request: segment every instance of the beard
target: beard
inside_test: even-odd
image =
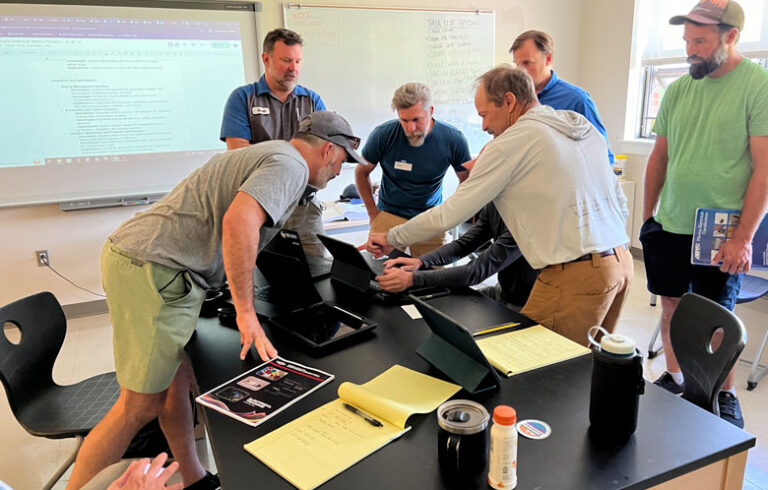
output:
[[[425,133],[421,131],[415,131],[411,132],[406,132],[405,134],[411,147],[419,147],[423,145],[425,141],[426,137]]]
[[[722,43],[711,57],[704,59],[694,55],[688,57],[687,61],[690,63],[689,72],[691,76],[694,80],[699,80],[718,69],[724,63],[728,56],[724,43]],[[694,63],[694,60],[699,61]]]
[[[332,166],[326,166],[319,170],[315,183],[311,185],[319,190],[321,189],[325,189],[329,181],[336,177],[335,176]]]
[[[293,90],[297,84],[298,78],[294,72],[286,72],[282,77],[276,80],[277,84],[283,89],[289,91]]]

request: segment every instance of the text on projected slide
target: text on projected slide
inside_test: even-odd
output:
[[[0,62],[2,66],[0,100],[4,115],[0,122],[0,134],[10,143],[0,146],[0,167],[80,163],[129,160],[136,155],[150,156],[158,162],[191,153],[200,156],[223,151],[223,144],[217,139],[224,104],[231,90],[245,81],[240,29],[237,22],[176,20],[16,16],[0,16]]]

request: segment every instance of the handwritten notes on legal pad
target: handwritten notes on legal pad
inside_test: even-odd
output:
[[[415,413],[429,413],[461,389],[459,386],[396,365],[362,386],[346,382],[339,387],[338,393],[340,398],[320,407],[256,440],[244,446],[246,450],[296,487],[303,490],[315,488],[408,431],[410,427],[405,426],[408,417]],[[345,407],[345,402],[367,416],[365,417]],[[372,425],[371,419],[381,422],[381,426]]]
[[[482,338],[476,342],[491,364],[506,376],[510,376],[590,353],[589,349],[540,325],[536,325],[531,327],[491,337]]]

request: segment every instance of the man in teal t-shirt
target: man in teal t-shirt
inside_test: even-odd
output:
[[[466,138],[459,130],[448,124],[434,119],[430,90],[424,83],[410,82],[399,87],[394,93],[391,105],[399,117],[376,127],[369,136],[361,153],[369,164],[356,167],[355,182],[370,219],[371,232],[383,232],[442,202],[442,183],[447,170],[452,167],[461,183],[466,178],[469,171],[462,165],[471,159]],[[428,253],[442,246],[444,242],[444,234],[440,234],[422,242],[409,245],[411,255],[418,256]],[[378,164],[382,168],[382,175],[378,201],[374,201],[370,175]]]
[[[665,94],[653,130],[658,135],[646,169],[643,222],[640,234],[650,292],[661,296],[662,310],[661,327],[667,370],[655,383],[676,394],[682,393],[684,380],[670,342],[669,332],[670,320],[683,294],[691,291],[711,299],[732,310],[740,289],[742,274],[750,270],[752,239],[768,205],[768,72],[742,56],[735,47],[744,24],[744,12],[734,0],[701,0],[689,14],[670,18],[670,24],[684,24],[684,36],[690,69],[689,73],[670,85]],[[741,209],[741,221],[713,260],[720,267],[692,266],[690,256],[695,213],[696,208]],[[725,380],[719,398],[720,417],[740,427],[744,425],[734,387],[734,371]]]

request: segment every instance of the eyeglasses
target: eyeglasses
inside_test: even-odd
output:
[[[335,133],[327,135],[330,137],[339,136],[341,136],[351,141],[353,149],[357,150],[360,144],[361,140],[359,137],[352,136],[342,133]]]

